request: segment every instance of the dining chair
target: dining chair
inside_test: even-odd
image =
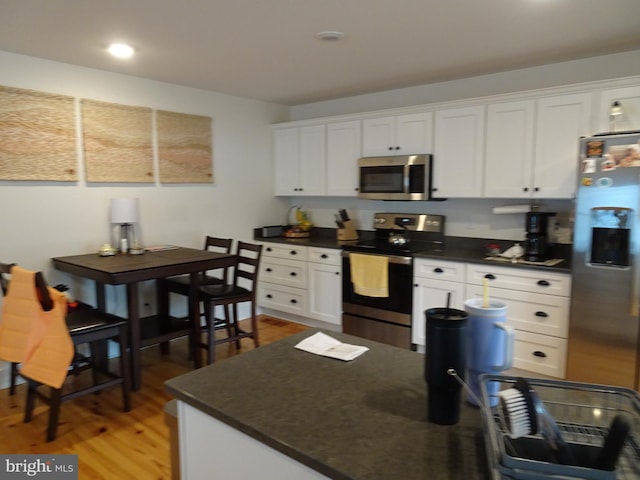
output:
[[[33,286],[40,306],[39,310],[45,314],[51,312],[50,320],[37,327],[44,327],[39,333],[40,337],[35,336],[33,331],[29,333],[28,353],[18,372],[27,382],[24,423],[32,421],[36,397],[41,399],[50,406],[46,439],[47,443],[55,439],[57,430],[61,403],[91,393],[117,385],[121,385],[124,412],[131,410],[130,391],[130,370],[128,358],[128,324],[125,319],[93,309],[77,310],[65,316],[66,308],[61,307],[58,302],[66,302],[61,293],[49,288],[41,272],[35,272]],[[62,380],[62,386],[52,381],[47,368],[53,357],[58,354],[60,331],[50,331],[49,326],[54,324],[58,318],[62,320],[63,325],[73,345],[70,364],[66,370],[66,377],[78,375],[81,371],[90,369],[92,374],[91,383],[86,386],[80,382]],[[106,363],[98,358],[96,352],[105,350],[96,347],[110,339],[115,340],[119,343],[119,373],[111,372]],[[89,343],[89,355],[80,354],[78,346]],[[7,301],[11,295],[11,283],[9,285]],[[55,300],[51,295],[55,293],[61,296]],[[44,393],[47,386],[50,390],[49,394]],[[75,382],[79,388],[72,388]],[[12,282],[16,275],[12,275]],[[12,376],[12,383],[16,379]]]
[[[256,307],[256,295],[258,275],[262,251],[262,245],[238,241],[235,265],[232,282],[223,284],[205,285],[201,287],[201,299],[203,303],[206,328],[206,342],[202,342],[201,338],[196,338],[195,345],[207,349],[207,362],[211,365],[215,360],[215,345],[235,341],[237,349],[241,347],[240,340],[244,338],[249,338],[253,339],[255,347],[259,347]],[[250,331],[245,331],[240,328],[238,314],[238,304],[250,302]],[[225,318],[215,318],[215,306],[222,306]],[[216,339],[216,332],[225,329],[227,337]],[[194,330],[194,334],[200,330],[198,325]]]
[[[159,311],[170,317],[170,295],[172,293],[188,297],[191,285],[190,275],[178,275],[159,280],[158,285]],[[201,272],[199,278],[200,284],[204,285],[227,284],[229,275],[229,267],[223,269]],[[230,254],[232,249],[233,239],[205,236],[204,250]],[[161,345],[161,350],[163,354],[169,353],[169,344],[165,343]],[[189,350],[189,357],[193,356],[192,347],[190,343]],[[183,320],[187,323],[189,320],[187,315]],[[191,327],[185,329],[186,333],[190,331]],[[201,317],[205,315],[200,310]]]
[[[189,296],[190,284],[190,275],[180,275],[166,278],[160,281],[165,285],[168,293],[175,293],[185,296]],[[205,241],[204,250],[213,251],[217,251],[223,253],[231,253],[233,239],[222,238],[206,236]],[[199,280],[202,285],[217,284],[226,283],[228,276],[228,270],[226,268],[214,275],[210,272],[201,272]]]

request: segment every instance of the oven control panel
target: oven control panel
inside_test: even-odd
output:
[[[376,230],[401,230],[427,232],[443,233],[444,229],[445,217],[441,215],[415,214],[381,213],[375,213],[374,218],[373,225]]]

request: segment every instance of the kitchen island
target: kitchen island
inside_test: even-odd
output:
[[[427,420],[427,390],[424,375],[425,356],[414,352],[334,332],[325,332],[346,343],[368,346],[370,350],[349,363],[311,354],[294,348],[295,344],[319,330],[311,329],[274,343],[167,381],[166,388],[178,401],[182,478],[197,479],[349,479],[363,480],[460,479],[468,480],[489,478],[483,445],[481,415],[478,409],[463,402],[459,424],[451,426],[434,425]]]

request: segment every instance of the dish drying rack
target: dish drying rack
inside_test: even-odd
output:
[[[615,470],[607,471],[584,467],[558,464],[547,458],[546,442],[540,433],[515,439],[509,437],[499,402],[493,407],[497,399],[490,400],[496,395],[489,395],[489,382],[498,382],[499,392],[513,387],[518,377],[486,374],[481,376],[481,389],[483,398],[482,417],[488,464],[493,480],[506,479],[531,480],[554,479],[572,480],[576,479],[601,480],[640,480],[640,394],[632,390],[619,387],[553,380],[526,378],[530,385],[535,390],[560,429],[563,439],[571,446],[574,453],[584,458],[591,458],[599,452],[614,417],[619,414],[624,414],[631,426],[630,434],[618,459]]]

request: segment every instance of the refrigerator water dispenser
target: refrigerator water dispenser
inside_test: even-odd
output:
[[[600,207],[591,209],[591,220],[592,240],[590,264],[597,265],[621,267],[626,267],[630,266],[630,235],[629,220],[632,214],[632,210],[628,208],[616,207]]]

